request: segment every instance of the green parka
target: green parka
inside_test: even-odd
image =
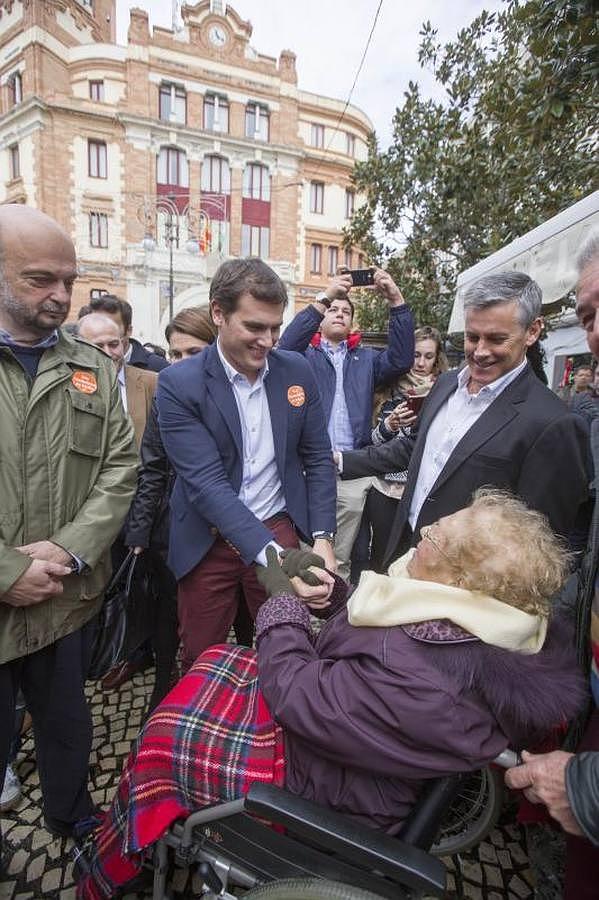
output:
[[[131,423],[122,408],[114,363],[96,348],[61,331],[58,343],[42,354],[36,379],[32,382],[7,346],[0,346],[0,664],[34,652],[83,626],[100,609],[102,592],[110,575],[110,547],[123,523],[136,487],[137,456]],[[64,578],[64,593],[33,606],[17,608],[2,602],[2,596],[29,566],[32,560],[13,548],[40,540],[51,540],[87,564],[84,572]]]

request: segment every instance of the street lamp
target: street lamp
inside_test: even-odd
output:
[[[208,211],[212,210],[215,214],[215,220],[226,221],[226,195],[214,195],[190,198],[188,194],[183,195],[169,194],[147,195],[142,198],[138,211],[138,219],[143,222],[145,231],[142,246],[148,252],[154,251],[157,246],[159,213],[164,217],[164,238],[169,250],[169,322],[174,317],[174,248],[179,249],[181,235],[186,231],[188,236],[185,245],[186,251],[193,255],[204,255],[208,250],[208,244],[211,240],[211,218]],[[222,252],[220,232],[218,250]]]

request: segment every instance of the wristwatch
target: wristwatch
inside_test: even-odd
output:
[[[332,302],[332,301],[324,290],[316,295],[315,300],[323,305],[328,309]]]
[[[327,541],[333,548],[335,545],[335,534],[330,532],[316,532],[312,535],[314,540],[323,539]]]

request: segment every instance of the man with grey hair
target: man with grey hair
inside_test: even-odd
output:
[[[392,524],[384,562],[384,568],[419,540],[421,528],[467,505],[476,488],[486,485],[513,490],[533,508],[546,514],[555,532],[567,536],[573,525],[579,506],[586,497],[588,478],[585,465],[587,432],[584,420],[568,411],[562,402],[535,376],[526,360],[526,351],[538,340],[542,328],[540,287],[523,273],[502,273],[483,277],[468,289],[465,298],[464,369],[442,374],[424,404],[417,425],[409,436],[398,437],[388,443],[341,454],[338,464],[344,479],[408,469],[406,488]]]
[[[553,818],[559,823],[567,834],[566,872],[563,900],[589,900],[596,897],[599,878],[599,505],[596,492],[594,510],[587,545],[578,580],[579,590],[576,598],[577,644],[580,661],[589,674],[592,702],[590,708],[571,731],[572,738],[582,733],[581,741],[570,740],[569,747],[577,749],[575,754],[561,750],[539,755],[524,754],[524,765],[507,771],[506,780],[510,788],[523,789],[530,802],[545,804]],[[594,357],[599,360],[599,229],[589,235],[580,249],[577,259],[576,314],[587,335],[587,343]],[[595,472],[599,472],[599,419],[591,423],[591,448]]]

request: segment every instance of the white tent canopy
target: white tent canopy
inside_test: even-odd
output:
[[[519,271],[529,275],[543,288],[543,305],[552,303],[564,296],[574,287],[576,279],[574,264],[576,253],[589,232],[599,225],[599,190],[595,192],[570,207],[460,274],[457,280],[457,290],[449,325],[449,333],[460,333],[464,330],[463,297],[466,289],[480,277],[493,273]]]

